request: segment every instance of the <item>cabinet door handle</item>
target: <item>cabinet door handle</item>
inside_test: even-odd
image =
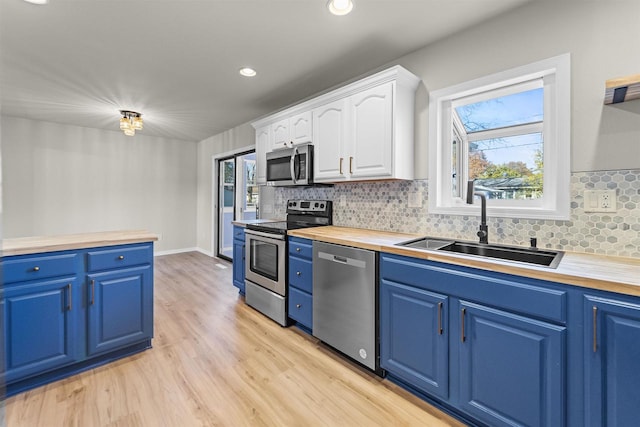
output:
[[[124,256],[123,255],[119,255],[121,256],[118,256],[118,260],[124,260]]]
[[[95,301],[95,280],[91,280],[91,294],[90,305],[94,305]]]
[[[593,322],[593,352],[597,352],[597,307],[593,306],[592,312]]]
[[[298,247],[296,248],[296,252],[300,252],[301,249]]]
[[[438,334],[441,335],[443,334],[442,321],[442,314],[443,304],[444,303],[440,302],[438,304]]]
[[[67,286],[67,293],[68,301],[67,310],[70,311],[72,310],[72,286],[70,282]]]
[[[352,174],[353,174],[353,169],[352,165],[353,161],[353,157],[351,156],[350,155],[349,162],[349,173]]]
[[[342,175],[343,173],[342,168],[343,164],[343,160],[342,156],[339,160],[339,174]]]
[[[301,304],[296,304],[296,308],[299,308],[297,309],[301,308]]]
[[[466,310],[467,309],[463,308],[461,310],[461,342],[463,342],[464,343],[466,339],[465,334],[465,318]]]
[[[34,268],[33,266],[33,271],[37,272],[41,269],[40,268],[39,266],[35,266]]]
[[[297,276],[300,276],[301,274],[300,270],[299,272],[298,270],[296,273]]]

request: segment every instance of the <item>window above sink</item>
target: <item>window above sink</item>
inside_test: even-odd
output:
[[[569,192],[570,170],[570,59],[566,54],[433,92],[430,94],[429,179],[429,210],[433,213],[477,215],[477,207],[465,205],[466,181],[476,179],[476,188],[487,194],[489,216],[541,219],[568,219],[570,210]]]

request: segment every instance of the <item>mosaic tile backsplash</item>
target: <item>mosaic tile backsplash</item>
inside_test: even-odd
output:
[[[512,245],[528,246],[530,237],[537,237],[538,247],[570,251],[640,258],[640,169],[629,170],[586,172],[573,173],[571,179],[571,219],[567,221],[499,218],[488,218],[490,242]],[[275,216],[285,217],[285,202],[290,199],[326,199],[334,201],[334,225],[379,230],[422,234],[432,236],[468,240],[475,240],[480,218],[475,216],[463,216],[432,214],[428,213],[428,185],[426,180],[363,183],[341,183],[332,187],[302,188],[275,188]],[[583,192],[590,189],[616,189],[617,213],[584,213]],[[421,192],[423,203],[421,208],[408,208],[408,195],[412,192]]]

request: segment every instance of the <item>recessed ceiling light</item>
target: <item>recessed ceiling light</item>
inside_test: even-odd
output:
[[[345,15],[351,12],[354,6],[352,0],[330,0],[327,4],[328,9],[332,14],[340,16]]]
[[[257,74],[255,70],[249,67],[244,67],[240,69],[239,72],[242,76],[249,77],[253,77]]]
[[[48,0],[23,0],[26,2],[33,4],[39,5],[43,5],[48,3]]]

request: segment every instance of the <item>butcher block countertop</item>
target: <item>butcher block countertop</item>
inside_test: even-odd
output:
[[[73,234],[54,236],[47,236],[29,237],[8,239],[2,240],[2,256],[8,256],[30,254],[88,248],[157,241],[158,237],[156,235],[144,230],[130,230],[126,231],[115,231]]]
[[[334,226],[306,228],[288,231],[289,235],[303,238],[389,253],[510,274],[589,288],[640,296],[640,259],[617,257],[570,252],[565,252],[557,269],[496,260],[430,250],[424,250],[398,246],[395,244],[418,238],[425,237],[423,235],[398,233]]]

